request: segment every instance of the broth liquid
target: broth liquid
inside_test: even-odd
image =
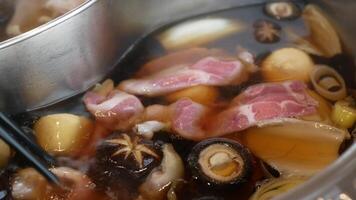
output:
[[[144,63],[151,60],[165,55],[171,52],[164,49],[157,39],[160,34],[167,29],[187,20],[193,20],[218,17],[232,20],[244,24],[245,27],[243,31],[232,34],[224,38],[214,41],[202,47],[227,50],[230,54],[235,55],[238,47],[244,48],[256,55],[257,64],[268,54],[277,49],[284,47],[292,47],[293,45],[288,36],[287,30],[292,30],[300,36],[305,36],[309,34],[302,18],[290,20],[277,20],[266,15],[263,11],[264,4],[255,5],[235,8],[198,16],[170,24],[152,32],[147,37],[141,38],[121,60],[117,67],[108,77],[112,79],[117,83],[132,76]],[[265,178],[256,159],[254,176],[252,181],[244,187],[235,191],[212,191],[195,183],[189,176],[189,171],[186,167],[186,182],[181,191],[178,195],[179,199],[204,199],[203,197],[212,197],[207,199],[248,199],[254,190],[256,182]],[[38,118],[45,115],[56,113],[69,113],[86,116],[90,117],[82,101],[82,94],[47,108],[26,113],[19,114],[13,117],[17,122],[28,129],[31,128]],[[94,162],[82,161],[74,161],[69,158],[59,164],[73,167],[78,169],[81,164],[80,169],[87,173],[100,188],[99,191],[105,193],[103,199],[134,199],[136,188],[127,188],[123,190],[119,190],[107,183],[113,183],[100,177],[89,169],[95,167]],[[272,44],[259,43],[255,38],[254,31],[255,31],[254,24],[259,20],[267,20],[277,24],[281,27],[280,41]],[[234,86],[220,87],[223,99],[230,99],[235,96],[248,86],[263,81],[260,74],[256,73],[253,78],[240,86]],[[186,154],[195,143],[179,139],[173,140],[163,135],[160,140],[172,142],[176,149],[185,149],[185,152],[177,150],[185,161]],[[160,98],[149,99],[140,97],[145,106],[156,103],[168,104]],[[333,60],[327,60],[314,57],[315,63],[332,63]],[[301,10],[305,5],[303,1],[295,2]],[[8,190],[7,186],[0,185],[0,190]],[[1,177],[7,181],[7,175],[0,175],[0,180],[3,181]],[[122,183],[120,186],[124,187],[131,184]],[[7,199],[12,199],[8,195]]]

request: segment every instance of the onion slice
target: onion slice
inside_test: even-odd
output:
[[[301,184],[305,182],[307,179],[303,177],[288,177],[290,178],[285,178],[271,179],[262,184],[260,188],[257,189],[257,190],[250,199],[251,200],[268,200],[273,198],[283,193],[288,191]]]
[[[339,148],[341,144],[348,135],[346,131],[332,126],[317,122],[306,121],[286,118],[273,121],[263,124],[259,127],[249,128],[243,135],[243,143],[258,157],[275,169],[279,171],[282,176],[297,175],[310,176],[323,169],[339,157]]]
[[[340,74],[335,70],[330,67],[323,65],[316,65],[316,67],[312,72],[310,76],[311,81],[316,91],[322,96],[329,100],[334,101],[340,100],[345,98],[347,94],[346,89],[346,85],[344,80]]]

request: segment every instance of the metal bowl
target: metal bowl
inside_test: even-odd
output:
[[[108,72],[112,69],[120,58],[139,36],[159,26],[172,21],[194,15],[244,5],[265,2],[265,0],[163,0],[89,0],[78,8],[50,22],[21,35],[0,43],[0,109],[12,113],[35,109],[54,103],[82,92],[105,77]],[[278,198],[279,200],[302,199],[349,199],[356,198],[356,147],[355,142],[338,160],[321,173],[315,176],[305,184]],[[356,35],[356,25],[354,21],[356,2],[352,0],[329,1],[325,0],[315,0],[311,3],[319,4],[337,23],[347,46],[350,52],[356,55],[356,41],[354,35]]]

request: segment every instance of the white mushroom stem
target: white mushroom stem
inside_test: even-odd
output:
[[[167,128],[167,125],[164,123],[157,121],[148,121],[138,124],[135,125],[134,130],[137,134],[142,136],[147,139],[152,139],[152,138],[154,135],[154,133],[164,129]]]
[[[154,169],[147,178],[143,184],[139,188],[140,193],[144,199],[151,200],[155,199],[156,200],[163,199],[167,191],[168,187],[174,180],[183,178],[184,174],[184,166],[182,160],[176,152],[171,144],[165,144],[163,147],[163,158],[160,166]]]

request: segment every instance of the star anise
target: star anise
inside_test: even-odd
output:
[[[278,25],[270,21],[264,20],[259,20],[254,24],[255,30],[255,32],[254,32],[256,40],[262,43],[271,43],[278,42],[280,39],[280,35],[281,27]]]
[[[110,156],[114,157],[124,153],[124,159],[127,159],[131,154],[136,162],[141,169],[143,167],[143,163],[144,157],[143,159],[143,154],[147,154],[156,158],[160,157],[152,150],[144,144],[140,143],[140,138],[136,136],[135,135],[132,139],[129,135],[125,134],[122,134],[120,138],[112,139],[105,141],[108,143],[121,146]]]

